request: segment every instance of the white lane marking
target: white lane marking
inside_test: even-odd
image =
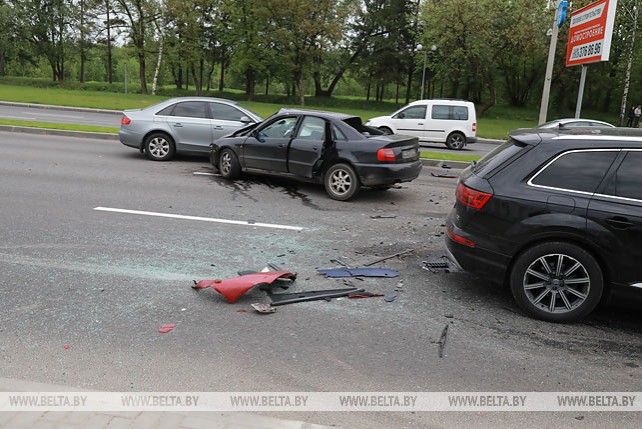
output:
[[[193,172],[193,175],[197,175],[214,176],[219,176],[219,174],[203,172]]]
[[[95,207],[94,210],[101,211],[121,213],[150,216],[172,218],[178,219],[210,222],[231,224],[255,227],[259,227],[300,231],[304,229],[303,227],[273,224],[263,223],[255,223],[246,221],[242,221],[222,219],[191,216],[171,214],[164,213],[143,211],[123,209],[103,207]]]

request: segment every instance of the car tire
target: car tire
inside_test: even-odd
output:
[[[582,247],[566,242],[544,242],[531,247],[518,256],[511,270],[510,277],[510,287],[513,295],[519,306],[529,315],[535,318],[551,322],[574,322],[588,315],[598,304],[602,296],[604,282],[602,270],[596,259]]]
[[[346,201],[354,197],[358,192],[361,186],[357,175],[355,171],[349,164],[339,163],[330,167],[327,171],[324,177],[324,183],[326,191],[331,198],[340,201]]]
[[[144,146],[146,158],[155,161],[166,161],[172,159],[175,153],[176,148],[173,139],[164,133],[152,133],[146,138]]]
[[[462,133],[458,132],[453,132],[448,136],[446,141],[446,145],[449,149],[456,150],[460,150],[464,148],[466,143],[465,137]]]
[[[235,179],[239,177],[241,172],[240,164],[238,158],[234,152],[231,149],[227,148],[222,150],[219,156],[218,161],[218,168],[221,176],[227,179]]]
[[[392,135],[393,133],[391,129],[387,127],[383,126],[378,128],[384,135]]]

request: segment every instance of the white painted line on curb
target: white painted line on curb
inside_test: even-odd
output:
[[[193,175],[197,175],[214,176],[219,176],[219,174],[203,172],[193,172]]]
[[[189,220],[231,224],[255,227],[259,227],[300,231],[306,229],[302,227],[275,224],[261,223],[256,223],[245,221],[241,221],[222,219],[191,216],[171,214],[164,213],[143,211],[123,209],[103,207],[95,207],[94,210],[99,211],[113,212],[120,213],[161,217]]]

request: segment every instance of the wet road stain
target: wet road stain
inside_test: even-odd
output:
[[[244,177],[233,181],[225,179],[219,176],[209,176],[210,180],[218,185],[231,191],[233,196],[233,201],[239,195],[249,199],[254,202],[260,201],[248,192],[255,186],[267,186],[268,189],[275,190],[283,194],[288,196],[292,199],[299,200],[305,206],[316,210],[323,211],[327,210],[314,203],[308,195],[302,192],[297,185],[286,179],[277,179],[269,177]]]

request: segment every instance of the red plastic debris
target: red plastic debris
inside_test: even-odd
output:
[[[245,310],[237,310],[237,312],[242,313],[246,313],[249,311]]]
[[[63,347],[65,348],[63,349],[68,349],[71,347],[67,344],[66,343]]]
[[[176,326],[175,324],[165,324],[159,329],[159,333],[167,333],[173,330]]]
[[[381,294],[354,294],[348,296],[348,299],[360,299],[367,298],[382,297],[385,295]]]
[[[260,273],[254,273],[222,280],[218,279],[212,280],[201,280],[192,287],[196,289],[201,289],[211,287],[221,294],[227,299],[229,303],[234,303],[241,296],[257,284],[270,284],[280,278],[286,278],[295,279],[297,274],[287,271],[271,271]]]

